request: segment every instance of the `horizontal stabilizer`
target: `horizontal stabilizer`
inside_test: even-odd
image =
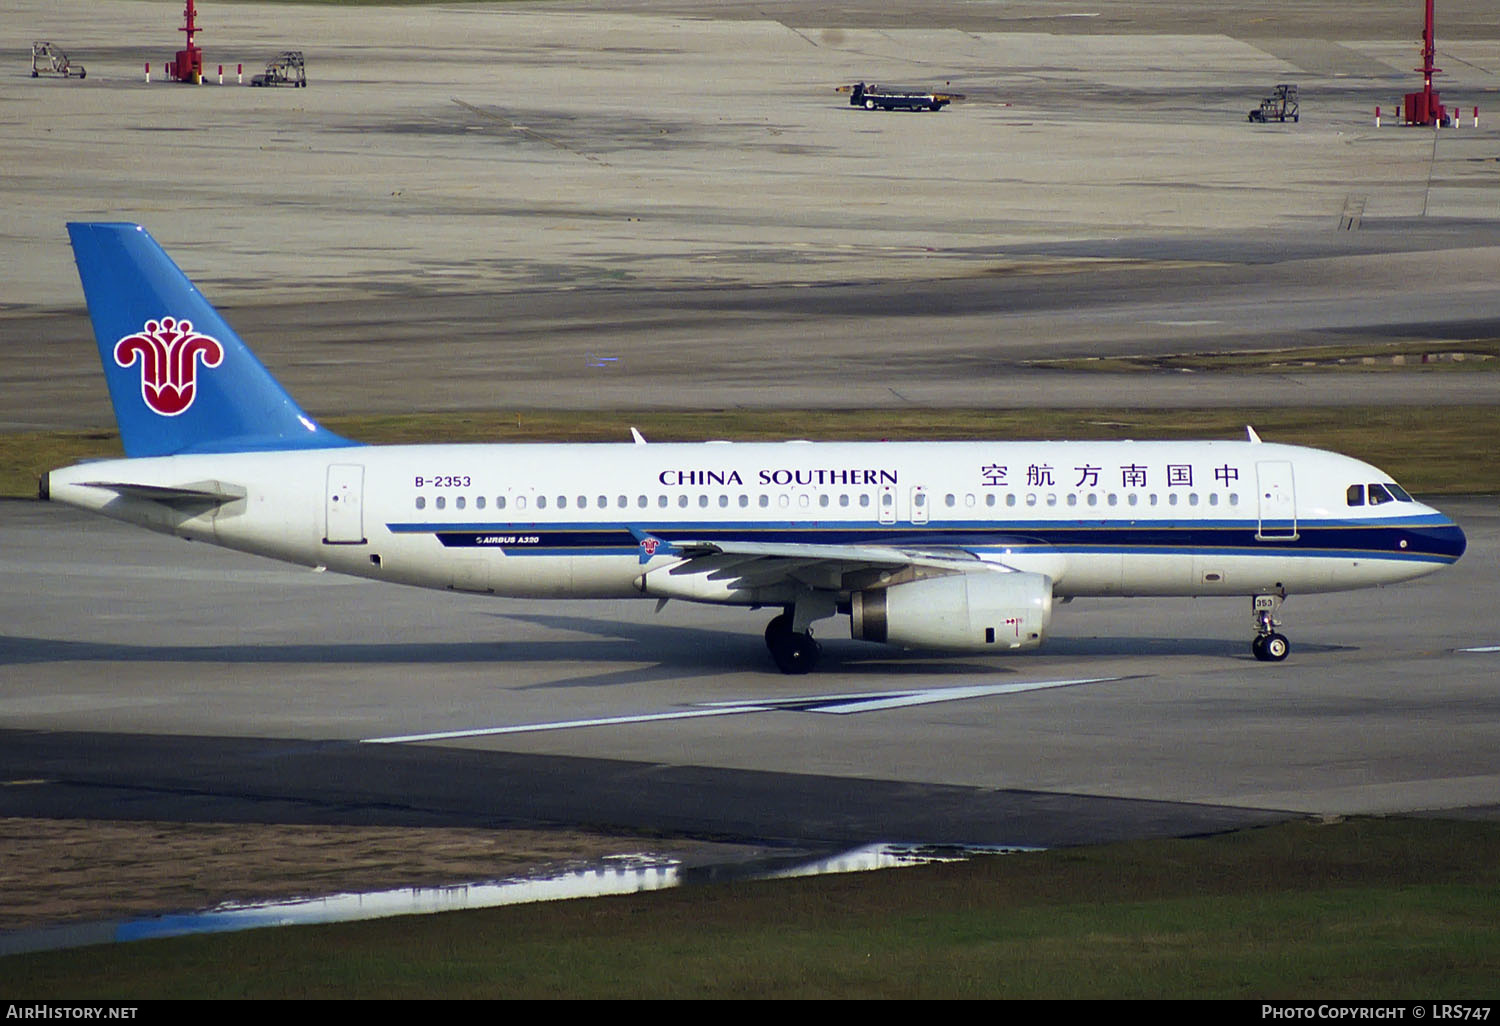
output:
[[[78,485],[110,490],[126,496],[169,504],[192,503],[204,503],[221,505],[245,498],[247,493],[243,487],[215,481],[201,482],[180,486],[164,486],[126,482],[86,481]]]

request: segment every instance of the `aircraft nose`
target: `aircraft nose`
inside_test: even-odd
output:
[[[1467,547],[1467,538],[1462,529],[1454,522],[1450,520],[1446,526],[1450,532],[1453,548],[1453,557],[1455,561],[1463,555]]]
[[[1446,517],[1442,517],[1440,521],[1424,533],[1426,546],[1433,554],[1451,562],[1455,562],[1465,553],[1467,546],[1467,538],[1463,530],[1457,523]]]

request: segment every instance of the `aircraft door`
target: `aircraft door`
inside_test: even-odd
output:
[[[1256,463],[1259,516],[1257,540],[1295,540],[1298,536],[1294,485],[1292,464],[1288,461],[1266,461]]]
[[[363,465],[330,465],[328,469],[325,508],[325,528],[324,543],[329,544],[364,544],[366,540],[363,529]]]
[[[883,487],[877,497],[878,504],[878,523],[888,525],[896,523],[897,517],[897,500],[896,491],[894,487],[888,485]]]

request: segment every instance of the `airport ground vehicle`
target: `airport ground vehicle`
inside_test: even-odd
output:
[[[71,62],[67,54],[49,42],[45,41],[35,41],[32,48],[32,64],[31,77],[49,76],[86,78],[86,68],[82,65]]]
[[[871,110],[879,109],[884,110],[938,111],[956,98],[954,94],[937,93],[906,89],[901,87],[888,87],[860,82],[846,88],[850,93],[850,105]]]
[[[302,51],[285,51],[268,63],[264,72],[253,77],[250,84],[257,87],[285,85],[296,87],[306,87],[305,63]]]
[[[1263,99],[1259,107],[1250,111],[1247,116],[1247,120],[1258,123],[1291,121],[1298,122],[1300,115],[1298,88],[1296,84],[1277,84],[1272,95]]]

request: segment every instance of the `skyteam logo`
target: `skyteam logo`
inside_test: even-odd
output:
[[[128,368],[139,359],[141,366],[141,393],[146,406],[157,414],[169,417],[179,415],[191,407],[196,391],[197,364],[200,360],[205,368],[215,368],[221,364],[224,354],[222,343],[212,337],[195,332],[190,321],[164,317],[160,321],[148,320],[141,332],[121,338],[114,347],[114,359],[119,367]]]

